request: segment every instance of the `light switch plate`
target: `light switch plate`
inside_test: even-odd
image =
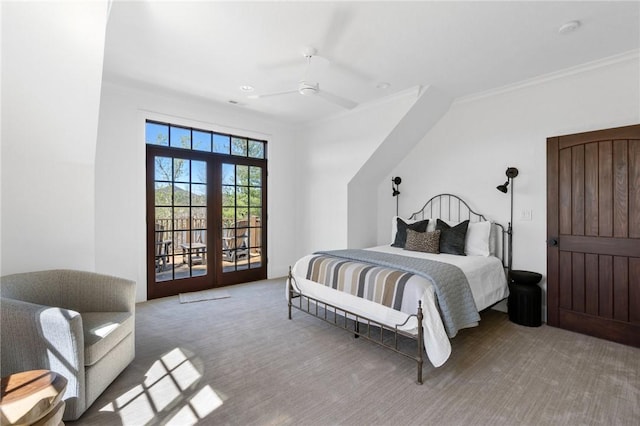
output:
[[[522,209],[520,213],[520,220],[523,221],[532,221],[532,210],[530,209]]]

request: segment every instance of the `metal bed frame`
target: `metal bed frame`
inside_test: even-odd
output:
[[[445,193],[434,196],[425,203],[421,209],[413,213],[409,218],[411,220],[438,218],[445,220],[455,220],[460,221],[468,220],[471,222],[487,221],[487,218],[482,214],[473,211],[465,201],[456,195]],[[509,268],[507,262],[508,258],[507,253],[511,250],[508,246],[507,232],[504,226],[493,221],[492,224],[500,228],[500,232],[499,257],[501,260],[504,268]],[[427,209],[429,213],[426,215]],[[436,211],[436,216],[433,215]]]
[[[392,327],[334,305],[303,294],[299,288],[290,268],[287,280],[288,288],[288,319],[292,320],[292,309],[296,309],[318,318],[338,328],[354,333],[355,338],[361,337],[369,341],[391,350],[415,361],[417,365],[417,384],[423,384],[422,372],[424,360],[424,346],[423,313],[421,302],[419,300],[416,314],[409,315],[405,321]],[[435,210],[439,219],[477,222],[486,220],[484,215],[474,212],[464,200],[454,194],[440,194],[429,199],[421,209],[411,215],[408,219],[419,219],[432,218]],[[416,341],[416,352],[404,351],[398,347],[398,342],[401,337]],[[505,268],[505,250],[506,232],[502,224],[492,223],[501,229],[500,257]],[[407,332],[400,329],[412,318],[417,318],[418,325],[416,334]],[[380,329],[372,336],[372,326]],[[385,337],[385,330],[391,333],[391,337]],[[361,326],[366,325],[366,331],[359,330]],[[430,215],[424,215],[428,207]],[[456,216],[451,215],[457,211]]]
[[[292,308],[305,312],[337,327],[354,333],[356,338],[360,337],[389,349],[417,362],[417,384],[423,384],[422,374],[424,343],[423,329],[422,325],[423,315],[421,301],[418,301],[417,313],[410,315],[402,324],[398,324],[392,328],[386,325],[366,317],[341,308],[334,305],[303,294],[298,287],[290,267],[288,278],[288,290],[289,295],[288,306],[288,319],[292,320]],[[417,349],[415,355],[401,350],[398,345],[400,335],[416,341]],[[418,322],[418,330],[416,335],[404,331],[399,328],[403,326],[414,316]],[[385,339],[384,330],[391,331],[393,339]],[[379,334],[372,335],[372,326],[379,328]],[[366,325],[366,332],[360,330],[361,323]],[[298,304],[294,304],[293,299],[298,299]],[[340,321],[337,316],[343,317]]]

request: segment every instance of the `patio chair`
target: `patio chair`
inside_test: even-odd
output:
[[[164,240],[164,226],[156,223],[155,228],[155,260],[156,272],[162,272],[166,267],[169,262],[169,250],[173,240]]]
[[[237,258],[243,257],[248,255],[248,239],[249,229],[247,226],[247,220],[236,222],[235,228],[223,229],[223,260],[234,262],[233,261]],[[243,225],[244,223],[244,227],[240,227]]]

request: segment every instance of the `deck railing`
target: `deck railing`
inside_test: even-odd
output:
[[[157,242],[164,241],[171,241],[170,253],[182,254],[181,244],[198,243],[206,243],[207,220],[204,218],[193,218],[190,226],[190,218],[180,218],[176,219],[155,219],[156,239]],[[223,223],[223,228],[246,228],[248,224],[250,227],[250,247],[255,248],[261,246],[261,220],[257,217],[252,217],[251,221],[243,220],[236,222]]]
[[[206,242],[206,219],[202,218],[193,218],[191,228],[190,225],[190,219],[186,218],[178,219],[156,219],[156,241],[172,241],[170,251],[180,253],[182,252],[181,244],[198,243]]]

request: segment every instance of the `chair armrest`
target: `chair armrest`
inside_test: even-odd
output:
[[[16,372],[37,369],[47,369],[63,375],[68,381],[65,397],[77,397],[84,402],[84,339],[81,315],[77,312],[60,308],[51,307],[0,297],[1,339],[0,343],[2,375],[5,376]]]
[[[90,272],[71,270],[63,270],[61,278],[62,291],[65,306],[79,312],[135,312],[135,301],[136,285],[134,281],[118,277]]]

